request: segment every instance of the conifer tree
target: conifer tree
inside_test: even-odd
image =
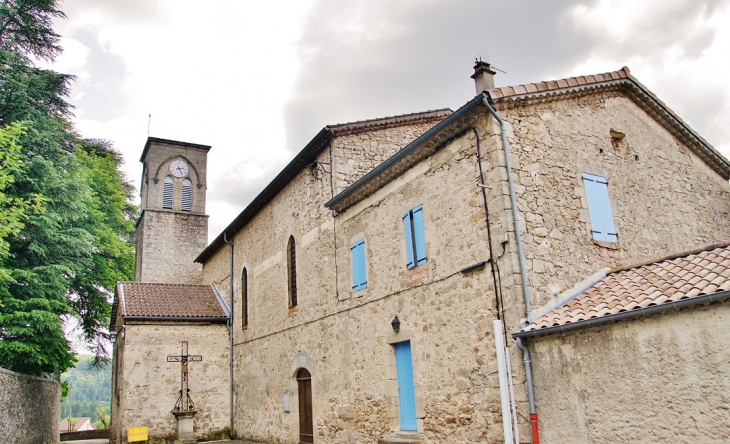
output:
[[[63,17],[56,0],[2,0],[0,7],[0,161],[10,166],[0,174],[0,226],[5,226],[0,232],[0,366],[32,375],[63,371],[73,365],[75,359],[62,329],[62,322],[69,317],[77,317],[84,338],[102,360],[106,356],[103,341],[110,311],[107,298],[116,279],[130,279],[133,266],[133,248],[130,242],[136,211],[130,203],[132,188],[120,171],[121,157],[105,142],[79,139],[70,122],[72,108],[67,99],[72,76],[36,67],[30,57],[52,60],[60,51],[59,37],[51,28],[52,18]]]

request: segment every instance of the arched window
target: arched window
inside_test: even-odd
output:
[[[173,203],[174,189],[173,180],[171,176],[166,176],[163,181],[163,198],[162,205],[163,209],[173,209]]]
[[[248,324],[248,293],[247,270],[245,267],[242,272],[241,283],[242,298],[241,309],[242,311],[241,316],[242,328],[246,328]]]
[[[287,258],[288,280],[289,307],[293,307],[297,305],[297,297],[296,274],[296,261],[295,242],[293,236],[290,236],[287,249]]]
[[[182,202],[181,209],[184,211],[192,211],[192,182],[187,178],[182,181]]]

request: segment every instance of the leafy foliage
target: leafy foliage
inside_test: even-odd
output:
[[[119,170],[122,163],[121,157],[108,142],[99,140],[80,140],[75,155],[83,165],[84,177],[90,189],[85,205],[86,209],[86,218],[82,227],[93,236],[94,253],[85,269],[75,275],[71,280],[73,295],[71,302],[72,309],[81,323],[81,327],[88,345],[94,350],[97,357],[104,356],[103,344],[98,339],[104,335],[104,330],[109,323],[110,309],[108,298],[117,281],[128,279],[134,274],[134,252],[132,238],[134,231],[134,221],[137,216],[137,207],[130,203],[134,189],[132,185],[124,179]]]
[[[62,51],[58,43],[60,36],[52,30],[52,19],[66,16],[57,6],[58,0],[3,0],[0,6],[0,50],[21,54],[29,54],[42,59],[51,60]]]
[[[83,338],[96,353],[95,365],[108,357],[103,344],[110,313],[108,298],[116,280],[130,279],[133,269],[133,248],[130,242],[137,210],[130,204],[133,188],[120,171],[121,159],[108,142],[79,139],[69,121],[72,107],[67,101],[71,76],[35,67],[29,56],[51,59],[59,52],[58,37],[50,26],[52,18],[63,16],[53,0],[3,0],[0,9],[0,166],[5,167],[0,174],[0,260],[0,366],[28,374],[40,374],[66,370],[76,361],[62,330],[63,319],[72,316],[78,319]]]

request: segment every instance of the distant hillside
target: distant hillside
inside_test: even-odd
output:
[[[86,355],[77,355],[76,368],[70,369],[61,376],[61,381],[68,381],[71,386],[70,390],[71,412],[74,417],[90,417],[94,423],[98,420],[96,408],[101,407],[107,415],[109,414],[111,391],[111,363],[98,370],[92,369],[88,366],[93,357]],[[68,417],[69,398],[62,400],[60,418]]]

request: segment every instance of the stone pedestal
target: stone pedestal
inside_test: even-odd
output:
[[[194,437],[193,420],[197,411],[192,410],[190,411],[172,411],[177,421],[177,438],[175,441],[176,444],[193,444],[198,442]]]

